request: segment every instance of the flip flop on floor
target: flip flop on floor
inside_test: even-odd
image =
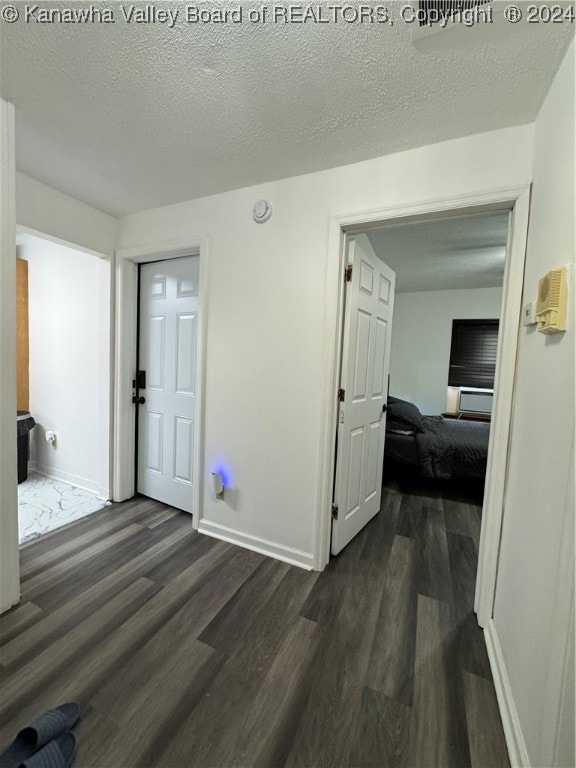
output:
[[[20,764],[19,768],[70,768],[74,759],[76,752],[76,738],[72,732],[68,731],[55,740],[51,741],[27,760]]]
[[[21,730],[14,741],[0,757],[0,768],[15,768],[23,763],[45,745],[57,738],[74,727],[80,716],[80,709],[77,703],[66,703],[41,715],[29,726]]]

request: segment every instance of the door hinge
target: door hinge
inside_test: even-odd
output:
[[[332,518],[337,520],[338,519],[338,515],[339,509],[337,504],[336,503],[332,503]]]
[[[338,392],[338,401],[340,402],[344,402],[345,396],[345,389],[339,389]]]
[[[348,265],[345,270],[345,282],[350,282],[352,278],[353,265]]]

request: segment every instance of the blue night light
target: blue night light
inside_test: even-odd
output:
[[[229,488],[233,487],[233,480],[232,473],[230,467],[223,461],[225,460],[219,459],[212,467],[211,472],[214,474],[219,474],[222,478],[223,488]]]

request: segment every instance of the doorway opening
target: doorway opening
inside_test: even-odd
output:
[[[418,495],[468,500],[472,508],[447,524],[472,537],[477,551],[479,544],[480,520],[476,512],[481,511],[487,462],[509,217],[507,213],[440,219],[430,222],[391,225],[348,238],[338,426],[335,491],[331,552],[335,555],[360,527],[351,523],[371,503],[371,515],[364,515],[366,523],[380,508],[379,480],[384,469],[385,493],[396,487],[411,487]],[[358,410],[372,405],[373,422],[365,425]],[[377,310],[371,316],[369,302],[371,294]]]
[[[111,497],[110,480],[110,263],[105,257],[23,229],[17,234],[17,343],[19,544],[26,542],[103,508]]]
[[[330,375],[333,400],[327,405],[325,419],[326,481],[321,490],[321,502],[326,512],[321,518],[318,540],[317,561],[320,569],[328,562],[332,527],[332,492],[336,467],[336,426],[339,416],[338,391],[341,386],[340,376],[345,342],[343,336],[345,308],[345,272],[347,264],[347,239],[360,234],[370,235],[373,231],[383,228],[414,225],[467,217],[502,215],[506,218],[506,255],[502,285],[502,306],[498,350],[494,384],[494,403],[492,407],[483,511],[478,550],[478,576],[476,589],[475,608],[480,626],[485,626],[492,616],[507,461],[511,407],[513,394],[517,338],[519,329],[528,215],[529,191],[525,188],[483,195],[463,201],[454,199],[379,211],[369,214],[356,214],[332,219],[331,248],[341,254],[328,279],[333,291],[336,284],[337,299],[331,308],[337,333],[330,359]],[[447,401],[439,413],[450,413]]]

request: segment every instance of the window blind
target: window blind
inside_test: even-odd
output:
[[[457,387],[468,387],[493,389],[495,373],[498,339],[499,320],[495,319],[481,320],[453,320],[448,386]]]

